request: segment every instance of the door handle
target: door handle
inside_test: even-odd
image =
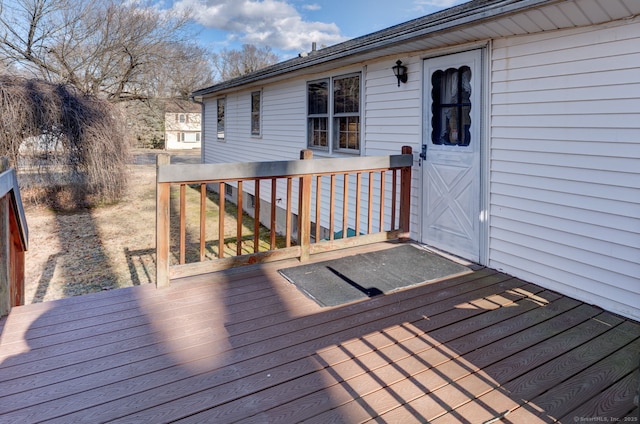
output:
[[[427,146],[428,145],[424,144],[422,146],[421,154],[420,152],[420,157],[422,160],[426,160],[427,152]]]

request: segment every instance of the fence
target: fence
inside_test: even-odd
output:
[[[197,275],[237,266],[297,257],[304,262],[312,254],[335,249],[399,238],[408,238],[411,196],[411,169],[413,158],[410,147],[404,146],[400,155],[352,158],[313,159],[311,150],[302,150],[300,160],[288,161],[190,165],[170,165],[168,156],[158,156],[157,168],[156,223],[156,274],[158,287],[168,286],[171,279]],[[186,187],[198,187],[200,191],[199,212],[199,261],[186,264]],[[236,226],[234,235],[235,255],[226,256],[225,249],[227,243],[225,206],[228,187],[236,192]],[[218,192],[217,241],[206,240],[205,231],[208,223],[206,205],[209,188]],[[253,240],[247,240],[243,233],[245,218],[244,195],[250,192],[253,205]],[[172,215],[179,234],[176,252],[171,253],[171,231]],[[263,225],[260,217],[268,226],[267,248],[260,248],[260,230]],[[178,199],[173,216],[171,209],[173,185]],[[206,253],[216,250],[215,258],[207,260]],[[250,253],[242,253],[247,244],[253,246]],[[279,223],[277,217],[284,215],[284,223]],[[276,242],[277,237],[283,240],[280,247]]]

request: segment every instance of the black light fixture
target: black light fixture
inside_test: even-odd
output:
[[[398,86],[399,88],[401,82],[406,83],[408,78],[407,73],[407,67],[403,65],[401,60],[396,61],[396,65],[392,67],[394,74],[396,77],[398,81]]]

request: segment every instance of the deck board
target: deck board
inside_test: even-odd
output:
[[[640,324],[493,270],[484,269],[338,307],[320,308],[279,275],[277,268],[296,264],[295,260],[176,280],[167,290],[142,286],[15,308],[0,324],[0,422],[175,422],[319,423],[400,422],[482,422],[510,412],[501,422],[574,422],[574,417],[634,416],[633,396],[638,384]],[[358,252],[389,247],[383,244],[350,250]],[[318,261],[346,254],[342,252],[323,255]]]

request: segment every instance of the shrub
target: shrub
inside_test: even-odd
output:
[[[11,163],[18,171],[23,200],[63,209],[74,209],[119,201],[126,187],[126,167],[129,157],[129,146],[125,122],[118,108],[105,100],[83,94],[69,85],[48,83],[43,81],[4,75],[0,77],[0,156],[8,156]]]

